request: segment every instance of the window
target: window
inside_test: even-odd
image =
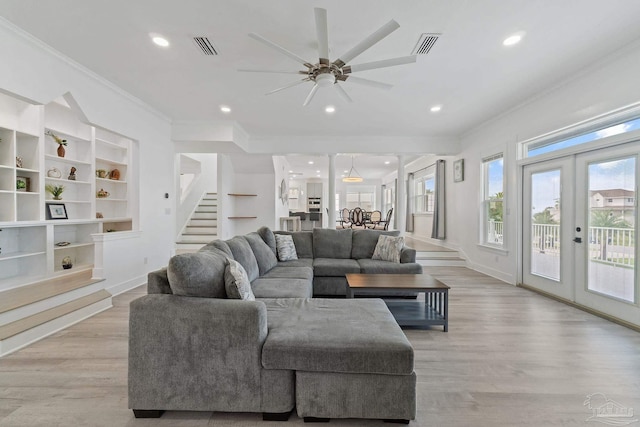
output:
[[[383,216],[385,216],[389,209],[393,208],[395,204],[395,183],[390,183],[382,186],[382,209],[381,211]]]
[[[568,138],[563,139],[559,141],[555,140],[550,141],[546,140],[526,144],[526,157],[532,157],[551,152],[601,139],[606,137],[629,132],[640,129],[640,118],[636,118],[619,123],[606,125],[602,128],[584,133]]]
[[[503,161],[503,154],[501,153],[483,159],[482,164],[482,180],[483,186],[482,190],[483,198],[481,214],[482,244],[502,247],[504,240],[504,184]]]
[[[346,206],[349,210],[356,208],[354,207],[359,207],[365,211],[371,211],[375,209],[375,186],[372,187],[368,186],[361,186],[357,187],[348,187],[346,196]]]
[[[414,213],[433,213],[434,207],[435,185],[435,167],[429,167],[419,174],[417,172],[414,180]]]

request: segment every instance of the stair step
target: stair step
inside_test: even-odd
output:
[[[416,259],[431,259],[440,258],[444,259],[455,258],[459,258],[459,253],[455,251],[443,251],[439,252],[429,251],[416,251]]]
[[[202,244],[178,244],[176,245],[176,249],[175,251],[176,255],[189,253],[193,253],[197,252],[206,245]]]
[[[107,299],[111,299],[112,295],[105,290],[100,290],[91,294],[52,308],[24,318],[7,324],[0,327],[0,340],[4,340],[70,313],[100,301]]]
[[[194,234],[196,235],[183,234],[180,238],[176,243],[196,243],[207,244],[214,240],[215,240],[219,237],[216,235],[202,235]]]
[[[199,205],[194,212],[195,213],[206,213],[217,212],[217,207],[215,206],[205,206]]]
[[[35,282],[31,284],[0,292],[0,313],[2,313],[40,301],[101,281],[103,279],[92,279],[92,266],[81,270],[70,273],[64,273],[52,278]]]
[[[200,235],[204,234],[217,236],[217,229],[216,227],[202,226],[188,226],[185,228],[185,232],[181,235],[196,235],[196,234]]]
[[[215,219],[195,218],[192,218],[189,222],[188,227],[192,227],[193,226],[197,227],[204,226],[213,227],[217,227],[217,220]]]
[[[461,258],[419,258],[421,259],[416,258],[416,262],[423,266],[435,267],[433,266],[452,266],[450,267],[458,266],[463,267],[461,266],[466,266],[466,261]]]
[[[194,212],[194,213],[191,218],[191,220],[196,219],[200,219],[217,220],[217,212]]]

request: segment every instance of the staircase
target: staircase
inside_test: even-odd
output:
[[[450,267],[466,267],[466,261],[462,258],[460,258],[457,251],[443,249],[436,251],[423,251],[417,250],[416,255],[416,262],[423,266],[428,267],[440,266],[443,267],[447,266]]]
[[[176,242],[176,254],[182,253],[195,252],[218,237],[217,228],[217,221],[218,201],[216,193],[205,193]]]
[[[449,249],[408,236],[404,238],[406,243],[410,247],[416,249],[416,262],[426,267],[442,266],[443,267],[466,267],[466,261],[460,257],[457,251]]]
[[[61,272],[52,277],[17,288],[7,290],[0,292],[0,356],[5,355],[102,311],[112,307],[112,295],[104,289],[101,283],[104,279],[92,279],[92,266],[80,269],[75,269],[71,272]]]

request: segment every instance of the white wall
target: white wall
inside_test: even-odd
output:
[[[289,208],[290,204],[287,200],[284,204],[280,199],[280,184],[283,179],[287,185],[287,191],[289,187],[288,171],[290,167],[289,163],[284,156],[273,156],[274,178],[274,187],[275,191],[273,196],[275,200],[274,209],[274,224],[266,224],[262,224],[268,226],[272,229],[280,229],[279,224],[279,217],[289,217]]]
[[[144,283],[148,271],[165,266],[171,253],[175,224],[172,198],[165,199],[163,194],[168,193],[173,196],[174,182],[173,148],[170,139],[170,123],[168,119],[98,76],[67,59],[6,21],[0,18],[0,57],[6,58],[6,65],[0,68],[0,90],[40,104],[45,104],[66,93],[71,93],[91,124],[116,132],[137,141],[139,168],[140,237],[131,240],[125,251],[129,255],[119,259],[116,268],[127,273],[127,277],[118,278],[117,282]],[[107,288],[120,287],[121,283],[114,283],[108,265],[107,270]],[[121,248],[113,248],[107,244],[106,250],[121,252]],[[107,260],[112,257],[107,253]]]
[[[512,283],[516,283],[518,259],[517,215],[520,211],[517,202],[517,195],[520,189],[516,186],[519,169],[516,164],[517,141],[526,140],[606,113],[640,101],[640,85],[637,80],[640,73],[640,41],[623,49],[595,64],[570,80],[564,82],[524,104],[470,132],[463,137],[461,142],[463,149],[459,157],[465,160],[465,182],[454,184],[455,198],[448,207],[448,242],[460,248],[473,268]],[[481,183],[480,166],[482,157],[505,150],[506,198],[505,235],[507,251],[503,252],[486,249],[477,245],[479,238],[479,213]],[[448,170],[448,185],[452,181]]]

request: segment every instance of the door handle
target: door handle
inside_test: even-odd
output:
[[[582,243],[582,238],[580,237],[576,237],[572,240],[576,243]]]

